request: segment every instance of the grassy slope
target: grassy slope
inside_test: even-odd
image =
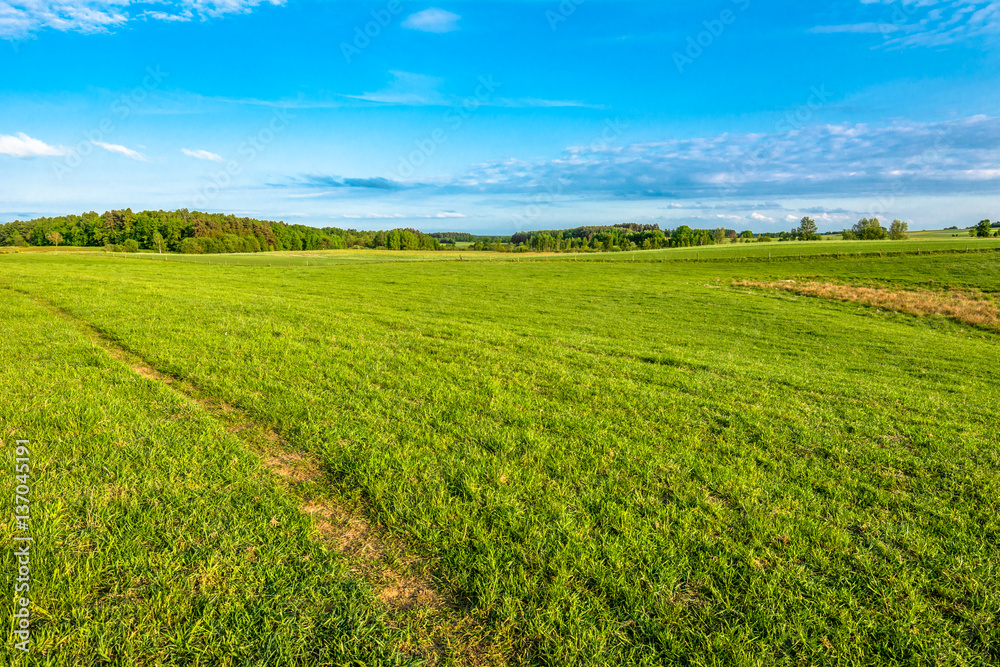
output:
[[[5,636],[0,663],[46,665],[150,664],[285,665],[341,664],[354,658],[368,664],[401,664],[393,648],[399,641],[386,628],[367,588],[350,577],[342,560],[309,539],[309,525],[293,502],[261,472],[258,460],[199,408],[156,382],[142,378],[89,342],[76,328],[22,296],[4,289],[0,295],[0,387],[0,436],[4,443],[4,497],[13,496],[13,440],[31,439],[32,491],[32,653],[25,658]],[[2,618],[11,619],[14,569],[8,556],[0,573]],[[5,544],[15,530],[7,520],[2,528]]]
[[[533,662],[648,663],[667,661],[766,663],[804,659],[815,662],[956,663],[998,660],[996,550],[1000,491],[995,410],[1000,367],[995,336],[941,321],[928,321],[787,295],[748,294],[726,287],[725,278],[810,276],[886,283],[967,285],[996,292],[999,254],[791,261],[770,264],[610,263],[439,263],[287,268],[168,265],[94,258],[3,258],[3,281],[46,297],[116,336],[159,368],[192,378],[208,390],[278,426],[293,442],[323,457],[328,474],[344,495],[364,501],[372,516],[437,558],[441,586],[489,621],[511,657]]]

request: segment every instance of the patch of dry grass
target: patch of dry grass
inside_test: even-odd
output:
[[[983,295],[957,291],[945,292],[900,290],[896,289],[861,287],[831,283],[801,282],[790,280],[777,282],[755,281],[734,281],[733,286],[782,290],[798,294],[846,302],[852,302],[917,316],[937,316],[946,317],[970,325],[1000,331],[1000,308],[995,301]]]

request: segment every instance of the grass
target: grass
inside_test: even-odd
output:
[[[6,640],[0,652],[4,664],[73,665],[155,665],[208,664],[227,665],[404,664],[408,661],[398,650],[404,635],[388,628],[384,611],[374,604],[370,587],[350,573],[345,559],[310,538],[310,526],[292,498],[262,473],[259,459],[207,413],[158,382],[136,375],[126,364],[109,357],[71,325],[24,296],[5,290],[0,307],[3,400],[0,404],[0,435],[11,452],[14,438],[31,440],[31,575],[32,653],[26,658]],[[2,578],[5,591],[14,591],[12,559],[5,559]],[[11,595],[3,596],[3,618],[11,618]],[[5,459],[6,479],[13,486],[13,462]],[[15,530],[5,521],[2,535],[8,544]]]
[[[917,254],[921,252],[954,252],[992,250],[1000,249],[1000,239],[974,239],[967,236],[960,239],[925,239],[913,238],[903,241],[845,241],[841,240],[772,242],[768,243],[724,244],[694,248],[681,248],[635,253],[621,253],[626,256],[637,255],[645,259],[690,259],[713,260],[764,259],[769,258],[780,259],[826,255],[844,258],[857,257],[870,254]]]
[[[945,230],[931,230],[910,232],[910,237],[921,239],[939,239],[970,238],[968,229]]]
[[[865,257],[808,255],[819,244],[827,255],[836,243],[735,245],[714,250],[719,258],[782,250],[781,262],[689,262],[695,249],[525,261],[439,261],[231,266],[130,260],[93,255],[0,256],[0,291],[14,303],[31,294],[90,324],[159,371],[195,384],[318,462],[322,486],[429,565],[435,587],[457,616],[483,631],[495,661],[516,664],[937,664],[980,665],[1000,662],[1000,576],[996,557],[1000,487],[996,406],[1000,397],[1000,355],[995,334],[932,315],[920,317],[787,293],[732,287],[732,280],[807,280],[891,289],[976,290],[992,297],[1000,288],[1000,253],[969,253],[943,240],[926,246],[950,252]],[[227,541],[247,536],[276,541],[271,552],[292,578],[306,576],[298,555],[311,548],[305,519],[281,519],[289,531],[268,529],[272,510],[229,495],[247,484],[293,511],[295,499],[259,481],[259,467],[222,467],[236,445],[205,416],[207,435],[163,437],[163,453],[142,460],[168,462],[173,475],[135,492],[136,500],[183,492],[184,476],[205,476],[193,501],[217,508],[204,522]],[[332,642],[378,659],[395,660],[435,628],[388,621],[376,592],[346,571],[329,574],[352,592],[369,644],[349,644],[353,631],[323,635],[295,653],[297,621],[267,645],[281,647],[291,665]],[[46,351],[42,332],[53,326],[43,311],[17,313],[39,333],[22,347],[48,356],[50,384],[35,384],[6,416],[38,415],[5,430],[43,443],[58,442],[56,410],[81,410],[104,389],[70,390],[74,365],[58,366],[70,352]],[[88,421],[75,429],[79,463],[69,471],[43,467],[36,482],[54,497],[68,490],[82,498],[108,462]],[[275,604],[296,587],[283,579],[264,589],[227,578],[217,604]],[[158,422],[149,401],[124,393],[104,423],[126,433]],[[69,588],[65,568],[39,573],[39,614]],[[111,542],[160,534],[162,524],[140,515]],[[166,605],[184,627],[199,627],[180,588]],[[321,588],[312,598],[343,618],[344,593]],[[136,624],[146,611],[139,603],[106,616]],[[139,486],[155,467],[116,472]],[[124,574],[133,568],[125,550],[106,556]],[[336,568],[337,554],[317,551],[313,567]],[[91,598],[68,597],[65,609],[110,596],[88,588]],[[65,522],[53,526],[52,545],[76,528]],[[48,396],[48,412],[34,410],[29,396]],[[119,368],[118,393],[138,381]],[[53,647],[52,665],[72,662]],[[84,558],[60,547],[67,564]],[[223,655],[212,634],[202,645]],[[251,637],[263,622],[243,626]],[[185,523],[170,538],[194,529]]]

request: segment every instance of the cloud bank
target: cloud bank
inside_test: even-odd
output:
[[[42,29],[50,29],[64,32],[93,33],[111,32],[133,20],[189,21],[197,19],[217,18],[232,14],[245,14],[262,4],[283,5],[285,0],[182,0],[178,2],[148,2],[137,0],[0,0],[0,38],[13,39],[25,38]],[[130,12],[132,8],[140,11]]]
[[[730,196],[863,196],[901,189],[925,193],[985,192],[1000,186],[1000,117],[977,116],[960,120],[932,123],[900,122],[879,126],[864,124],[831,124],[810,126],[780,134],[730,134],[618,146],[603,145],[567,149],[560,158],[545,161],[501,160],[479,165],[441,185],[446,190],[487,193],[520,193],[599,194],[630,198]]]
[[[866,20],[861,22],[836,25],[823,25],[812,28],[811,33],[860,33],[881,34],[885,40],[883,46],[887,49],[913,47],[941,47],[1000,35],[1000,1],[994,0],[860,0],[860,9]]]

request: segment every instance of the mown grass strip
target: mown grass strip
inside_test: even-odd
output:
[[[284,490],[272,483],[256,457],[202,409],[155,381],[142,377],[109,356],[71,324],[27,298],[5,290],[0,293],[0,381],[0,437],[5,445],[24,438],[30,442],[32,474],[31,653],[16,651],[8,635],[0,648],[0,664],[169,666],[207,664],[234,667],[250,664],[279,667],[360,664],[398,667],[424,662],[402,649],[407,636],[390,625],[368,586],[349,572],[344,559],[309,537],[309,524]],[[15,570],[6,558],[0,576],[2,590],[13,592]],[[12,595],[0,595],[0,613],[6,626],[12,616]],[[10,545],[12,525],[2,522],[0,537]],[[4,456],[3,488],[14,479]]]
[[[96,346],[143,378],[155,381],[167,387],[181,399],[195,404],[222,424],[260,457],[262,466],[272,472],[299,501],[300,511],[311,519],[313,537],[334,548],[349,559],[351,570],[374,587],[376,598],[388,608],[390,624],[405,630],[406,642],[402,647],[406,653],[430,664],[467,664],[486,665],[495,663],[484,629],[475,619],[461,616],[453,603],[436,590],[427,559],[408,554],[402,540],[390,538],[382,528],[372,523],[360,512],[332,496],[328,487],[322,483],[323,473],[315,459],[303,453],[290,450],[290,446],[277,431],[255,422],[239,409],[207,393],[190,381],[158,370],[103,331],[39,297],[23,294],[50,313],[70,323]],[[280,525],[275,518],[271,525]]]

